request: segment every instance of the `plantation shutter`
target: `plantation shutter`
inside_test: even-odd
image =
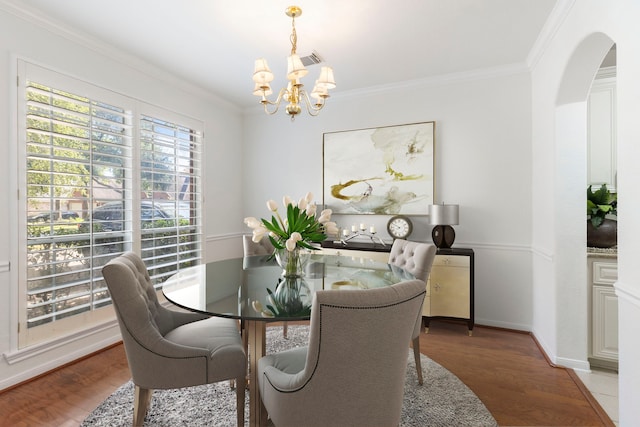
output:
[[[93,246],[110,245],[116,240],[130,248],[131,236],[123,233],[106,239],[95,239],[100,233],[81,233],[80,226],[89,215],[89,206],[115,201],[131,206],[131,114],[120,106],[27,79],[25,83],[26,113],[25,119],[27,244],[26,275],[26,319],[28,328],[52,322],[89,311],[111,301],[99,269],[108,261],[91,258]]]
[[[143,203],[141,238],[141,253],[152,278],[159,284],[177,270],[200,263],[202,231],[200,213],[201,196],[198,182],[201,172],[201,160],[202,132],[195,128],[188,118],[181,118],[174,114],[152,111],[156,114],[140,114],[140,171],[141,193]]]
[[[21,348],[94,327],[114,318],[110,295],[100,271],[106,263],[126,251],[133,250],[142,255],[156,288],[177,270],[200,263],[202,259],[202,238],[200,176],[201,172],[202,122],[133,99],[21,60],[18,64],[19,90],[18,160],[20,175],[19,235],[21,246],[19,261],[19,322],[18,347]]]

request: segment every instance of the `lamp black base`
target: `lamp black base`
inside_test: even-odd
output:
[[[455,232],[453,228],[449,225],[435,225],[432,231],[432,238],[434,243],[438,248],[442,249],[447,248],[451,248],[455,240]]]

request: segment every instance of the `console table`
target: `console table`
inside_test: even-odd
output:
[[[324,241],[322,244],[322,253],[331,255],[344,256],[373,259],[375,261],[388,263],[389,253],[391,250],[391,244],[387,244],[383,245],[379,243],[365,242],[356,242],[352,241],[348,242],[346,246],[340,242]]]
[[[471,337],[475,322],[474,317],[474,250],[467,248],[450,248],[448,249],[438,249],[427,284],[427,293],[423,307],[423,321],[428,333],[431,320],[436,319],[465,320],[468,327],[468,333]],[[381,262],[387,262],[391,248],[391,244],[383,245],[379,243],[365,242],[350,242],[345,246],[340,242],[324,241],[322,245],[322,253],[341,256],[365,257]]]

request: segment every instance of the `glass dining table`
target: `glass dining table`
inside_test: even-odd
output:
[[[283,277],[281,267],[269,256],[254,256],[216,261],[187,268],[171,276],[163,285],[162,292],[167,300],[185,309],[215,316],[239,319],[243,340],[248,350],[249,366],[249,383],[250,426],[264,426],[267,422],[267,414],[262,404],[257,385],[257,361],[266,353],[266,325],[270,322],[309,320],[313,293],[321,289],[366,289],[389,286],[401,281],[413,279],[412,275],[401,268],[369,259],[346,256],[317,254],[313,253],[306,265],[304,277],[293,282]]]

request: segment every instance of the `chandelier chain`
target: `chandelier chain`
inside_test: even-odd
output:
[[[297,53],[297,34],[295,26],[295,17],[296,16],[292,17],[292,32],[290,36],[290,41],[292,46],[291,51],[291,55],[293,55]]]

